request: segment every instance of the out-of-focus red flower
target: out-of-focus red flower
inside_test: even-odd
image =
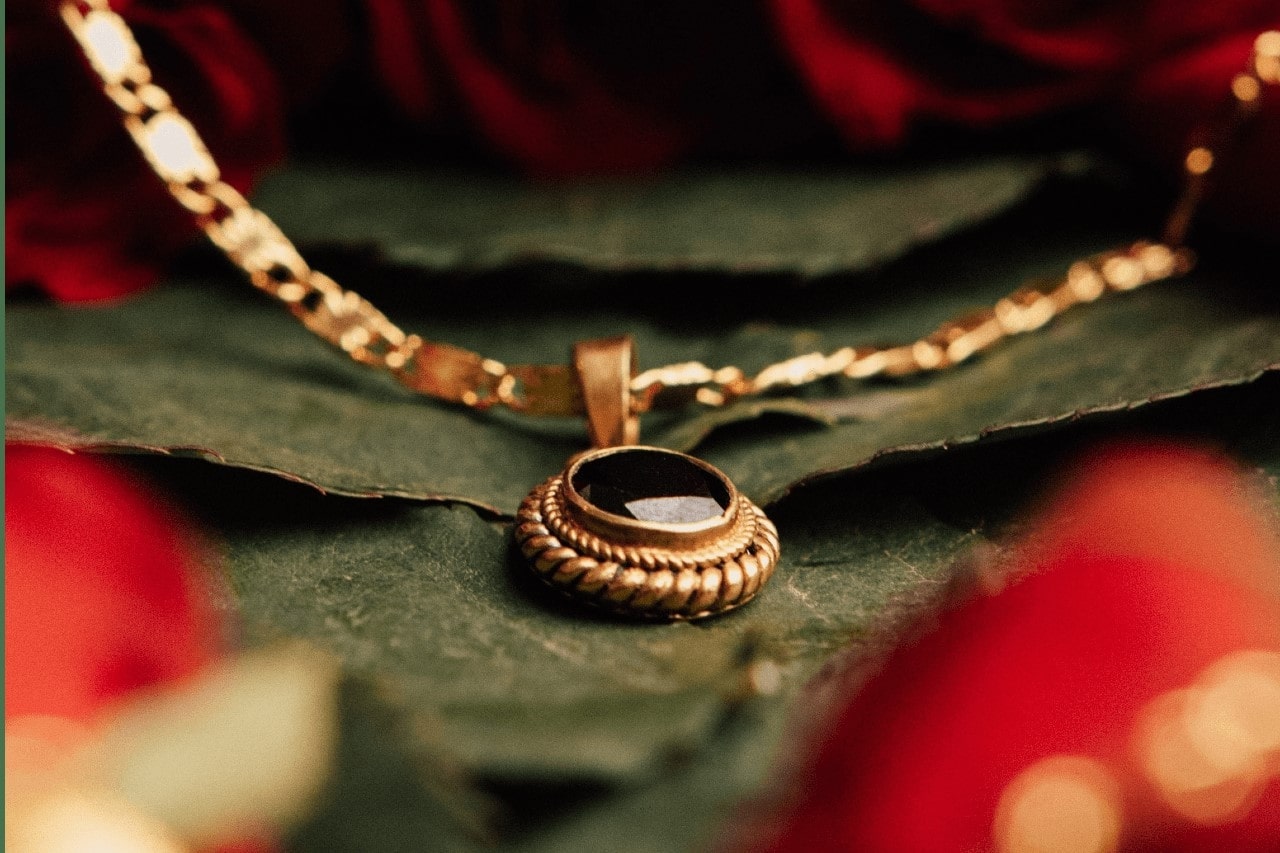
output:
[[[40,772],[56,778],[61,763],[99,723],[137,691],[189,679],[225,653],[226,631],[216,606],[217,586],[210,574],[207,548],[189,520],[124,469],[97,457],[75,456],[54,450],[8,445],[5,464],[5,716],[30,751],[31,735],[43,733],[51,739],[40,743],[42,766],[26,756],[15,757],[19,796],[41,792]],[[249,827],[241,838],[204,848],[207,853],[266,853],[278,849],[272,827]],[[50,718],[80,724],[65,730],[50,722]],[[145,849],[173,849],[160,843]]]
[[[1069,143],[1091,138],[1172,172],[1179,168],[1190,131],[1216,117],[1258,31],[1280,26],[1280,9],[1270,0],[1195,0],[1171,9],[1156,0],[1055,0],[970,0],[966,2],[779,0],[748,10],[674,2],[578,6],[558,0],[515,0],[486,4],[441,0],[376,0],[348,5],[329,0],[304,3],[120,0],[115,4],[136,29],[160,81],[201,131],[232,184],[242,188],[283,154],[285,115],[336,109],[324,96],[337,89],[365,104],[356,128],[375,137],[391,127],[467,140],[541,176],[653,171],[698,154],[757,156],[800,150],[834,130],[851,153],[891,152],[927,139],[940,149],[950,134],[992,131],[1067,112],[1088,126]],[[54,15],[52,0],[25,0],[8,8],[10,150],[6,242],[10,283],[34,283],[60,300],[93,300],[125,294],[146,283],[195,228],[150,176]],[[1253,135],[1217,175],[1217,212],[1237,226],[1277,234],[1280,169],[1273,154],[1280,128],[1280,95],[1268,91]],[[369,124],[379,108],[400,123]]]
[[[1099,146],[1122,150],[1178,175],[1192,134],[1220,116],[1229,99],[1231,80],[1244,69],[1257,34],[1280,26],[1280,5],[1262,0],[1180,3],[1176,10],[1157,0],[1094,2],[1087,0],[920,0],[862,3],[839,0],[772,0],[779,33],[817,103],[854,151],[887,151],[956,128],[980,131],[1008,127],[1065,111],[1090,124]],[[1277,235],[1280,166],[1273,152],[1280,143],[1280,94],[1265,92],[1260,118],[1242,150],[1233,151],[1218,178],[1218,210],[1236,224]]]
[[[85,721],[134,690],[187,677],[220,654],[224,638],[202,547],[189,522],[115,465],[98,459],[11,444],[5,459],[5,718],[41,715]]]
[[[396,103],[417,123],[438,121],[451,100],[481,139],[531,172],[547,176],[654,170],[669,165],[690,147],[695,128],[652,105],[622,95],[600,65],[591,63],[591,46],[572,40],[573,14],[555,4],[514,2],[478,12],[469,4],[443,0],[370,3],[372,44],[381,78]]]
[[[982,594],[943,614],[898,649],[841,713],[800,782],[803,793],[771,851],[877,850],[1274,850],[1280,827],[1280,540],[1245,479],[1223,460],[1200,451],[1164,446],[1116,449],[1091,458],[1016,554],[1021,577],[997,594]]]

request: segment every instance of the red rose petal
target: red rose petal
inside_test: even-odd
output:
[[[1270,849],[1280,834],[1280,763],[1268,765],[1269,782],[1254,783],[1242,812],[1200,824],[1167,797],[1144,754],[1143,723],[1167,697],[1203,684],[1225,658],[1246,650],[1261,650],[1264,659],[1280,661],[1280,603],[1270,590],[1280,575],[1280,544],[1245,480],[1226,463],[1202,451],[1163,447],[1114,449],[1092,459],[1047,513],[1037,536],[1021,552],[1028,575],[997,595],[982,595],[940,615],[927,631],[900,647],[843,711],[802,782],[802,802],[772,850],[990,850],[998,806],[1013,782],[1047,761],[1076,760],[1098,769],[1118,792],[1121,849]]]
[[[6,457],[5,569],[6,717],[40,714],[85,719],[109,703],[138,688],[186,676],[217,656],[222,638],[201,548],[187,521],[133,477],[106,461],[43,449],[9,445]]]

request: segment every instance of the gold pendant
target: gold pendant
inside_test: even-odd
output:
[[[630,406],[630,378],[634,370],[630,338],[616,338],[575,345],[574,364],[583,395],[589,431],[597,448],[573,457],[562,471],[533,489],[517,510],[515,540],[536,574],[551,587],[586,605],[641,619],[690,620],[722,613],[751,601],[772,574],[780,554],[777,530],[760,508],[743,496],[722,472],[699,459],[670,450],[636,445],[638,421]]]

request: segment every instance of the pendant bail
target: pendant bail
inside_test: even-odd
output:
[[[633,339],[628,335],[609,338],[581,341],[574,344],[572,358],[573,366],[580,388],[586,414],[587,428],[593,447],[599,448],[637,444],[639,440],[639,419],[632,407],[631,381],[635,371],[636,362]]]

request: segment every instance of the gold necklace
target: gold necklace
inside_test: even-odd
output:
[[[694,361],[637,372],[633,342],[626,336],[575,343],[569,364],[508,365],[461,348],[405,333],[365,299],[310,267],[278,226],[226,182],[193,125],[176,110],[168,93],[155,83],[130,28],[105,0],[62,0],[59,11],[148,163],[215,245],[262,290],[285,305],[305,327],[358,362],[382,370],[418,394],[480,410],[499,405],[530,416],[584,416],[593,449],[572,457],[562,471],[533,489],[516,513],[515,540],[536,574],[550,586],[586,604],[634,617],[665,620],[698,619],[750,602],[774,571],[781,551],[777,531],[766,515],[713,466],[685,454],[638,444],[640,414],[697,405],[714,408],[745,397],[792,389],[830,378],[896,377],[942,370],[958,364],[1012,336],[1034,331],[1071,307],[1183,273],[1194,263],[1183,243],[1216,155],[1228,146],[1239,124],[1256,111],[1262,85],[1280,83],[1280,31],[1260,35],[1246,69],[1232,81],[1233,112],[1210,145],[1192,147],[1184,160],[1185,184],[1159,242],[1140,241],[1077,261],[1058,279],[1023,287],[992,305],[949,321],[918,341],[886,347],[847,346],[830,353],[813,353],[777,362],[750,376],[735,366],[713,369]]]

